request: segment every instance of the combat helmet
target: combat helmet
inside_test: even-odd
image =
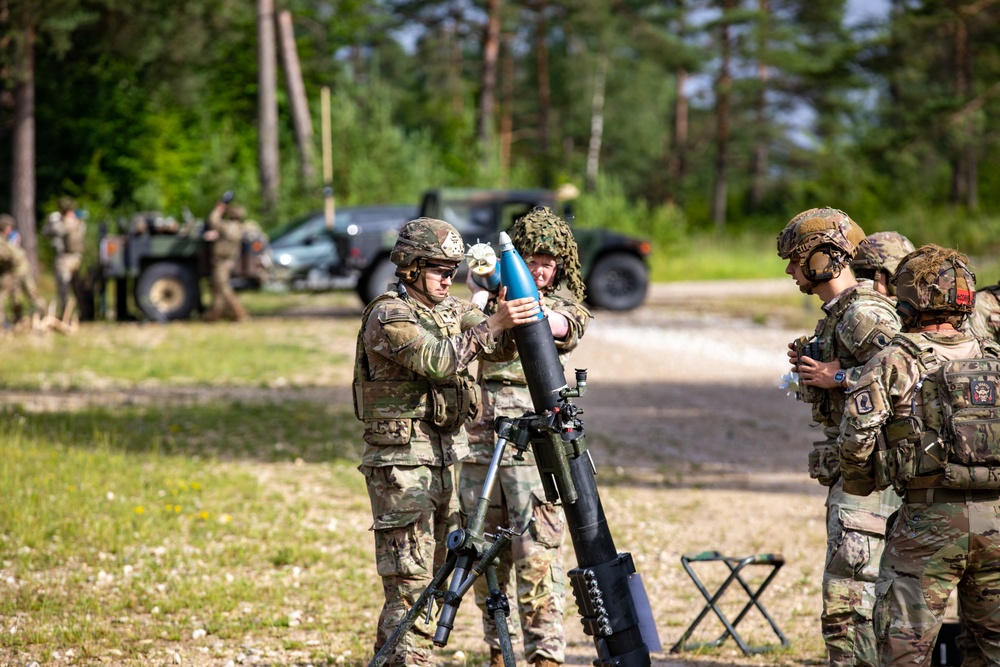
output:
[[[565,278],[568,288],[579,302],[585,299],[585,286],[582,278],[577,246],[569,225],[548,207],[538,206],[517,220],[511,230],[510,235],[512,243],[519,253],[526,261],[537,252],[552,255],[556,261],[558,266],[553,283],[542,291],[547,293],[556,291]]]
[[[390,260],[397,266],[396,275],[407,283],[414,283],[421,268],[436,262],[456,265],[465,258],[462,237],[451,224],[434,218],[422,217],[406,222],[400,231],[390,255]]]
[[[810,294],[816,284],[836,278],[847,265],[865,239],[865,234],[861,227],[842,211],[832,208],[825,207],[809,209],[795,216],[786,225],[777,238],[777,252],[782,259],[796,261],[802,269],[805,277],[811,284],[800,289]]]
[[[965,255],[957,251],[928,243],[901,259],[892,280],[896,287],[897,299],[896,308],[903,322],[904,328],[911,328],[918,322],[929,324],[949,322],[958,328],[969,313],[973,312],[975,301],[975,275],[968,266],[969,260]],[[921,318],[921,313],[936,312],[939,317]]]
[[[855,277],[874,280],[880,272],[886,276],[886,286],[891,294],[895,294],[895,288],[889,280],[895,272],[900,260],[905,256],[915,250],[914,245],[903,235],[893,231],[874,232],[866,237],[866,242],[859,247],[851,264]]]

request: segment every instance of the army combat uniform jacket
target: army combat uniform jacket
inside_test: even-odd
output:
[[[463,424],[472,417],[478,418],[481,406],[480,393],[467,367],[478,357],[493,361],[511,360],[516,354],[515,338],[508,330],[495,337],[490,331],[486,315],[472,304],[450,296],[432,309],[409,297],[391,291],[375,299],[366,309],[359,334],[355,368],[354,392],[356,416],[365,423],[362,466],[414,465],[447,466],[461,460],[468,452],[468,439]]]
[[[975,301],[975,310],[968,319],[966,329],[974,336],[1000,342],[1000,285],[994,285],[977,290]]]
[[[519,417],[533,408],[520,357],[511,360],[504,362],[482,361],[479,366],[477,380],[482,391],[484,408],[482,418],[468,425],[470,452],[467,462],[490,464],[497,436],[493,430],[494,420],[497,416]],[[564,339],[554,339],[560,362],[565,370],[569,355],[579,344],[592,314],[573,300],[545,294],[541,300],[547,308],[566,317],[569,329]],[[529,448],[521,462],[513,459],[514,447],[509,447],[503,456],[502,465],[534,465],[534,456]]]
[[[847,387],[852,386],[860,376],[861,367],[879,351],[889,345],[900,324],[893,301],[877,292],[870,281],[859,281],[857,285],[846,290],[822,307],[826,315],[817,325],[814,336],[820,355],[817,361],[828,362],[838,359],[847,376]],[[839,458],[835,444],[837,440],[844,411],[844,391],[839,388],[825,389],[801,385],[798,394],[799,399],[812,404],[813,419],[822,426],[827,441],[816,443],[810,459],[810,474],[829,487],[839,476]]]
[[[989,419],[980,419],[987,412],[995,412],[998,401],[996,371],[1000,347],[972,336],[926,332],[899,334],[892,345],[870,361],[848,398],[841,442],[844,489],[863,495],[892,484],[904,501],[887,530],[885,551],[875,589],[873,623],[882,665],[929,665],[951,592],[957,589],[959,610],[974,646],[964,648],[967,664],[971,653],[979,652],[977,664],[1000,664],[1000,547],[1000,482],[995,435],[989,436]],[[971,422],[977,437],[963,438],[959,447],[942,435],[960,427],[945,416],[964,401],[971,403]],[[953,360],[965,360],[942,369],[954,372],[947,378],[936,370]],[[955,420],[970,410],[955,410]]]

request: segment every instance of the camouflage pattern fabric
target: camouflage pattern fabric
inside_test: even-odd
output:
[[[27,257],[22,248],[11,244],[0,238],[0,324],[6,324],[7,307],[8,299],[12,305],[14,316],[14,321],[19,320],[23,313],[22,296],[36,311],[43,312],[45,307],[38,294]]]
[[[365,476],[372,508],[378,574],[382,579],[385,597],[374,648],[377,652],[427,584],[444,558],[446,534],[458,526],[458,500],[453,464],[467,452],[467,439],[462,422],[450,430],[435,426],[432,416],[424,413],[417,417],[365,418],[365,443],[360,470]],[[386,293],[369,303],[362,317],[355,363],[355,397],[363,404],[355,407],[357,415],[400,414],[412,409],[410,393],[381,391],[388,383],[405,387],[417,381],[445,380],[462,376],[473,382],[467,367],[476,359],[509,360],[517,353],[513,336],[508,330],[494,337],[489,330],[485,315],[473,305],[449,296],[432,309],[401,292]],[[390,665],[430,665],[434,627],[417,623],[390,658]],[[365,401],[377,402],[366,408]]]
[[[565,661],[565,643],[563,629],[563,619],[565,608],[565,579],[560,548],[565,538],[565,520],[560,508],[546,501],[537,469],[523,466],[505,466],[500,468],[485,518],[486,532],[499,525],[520,531],[534,518],[529,530],[512,541],[511,547],[502,553],[496,568],[499,590],[507,594],[512,606],[515,600],[524,644],[524,659],[528,664],[543,658],[560,664]],[[489,468],[484,465],[463,463],[460,474],[460,497],[464,520],[474,510]],[[474,587],[476,602],[482,612],[484,640],[492,648],[500,648],[497,629],[492,618],[486,611],[487,583],[485,577],[480,577]],[[516,595],[511,595],[511,572],[516,576]],[[512,642],[517,640],[517,630],[512,623],[509,627]]]
[[[51,237],[53,246],[56,251],[55,260],[55,275],[57,287],[57,316],[62,318],[71,304],[75,307],[75,285],[79,271],[82,265],[86,228],[84,221],[72,214],[51,214],[42,230],[43,235]]]
[[[359,469],[365,476],[374,522],[376,569],[385,591],[385,602],[380,614],[374,650],[379,650],[429,583],[433,575],[443,564],[447,555],[446,538],[448,533],[460,527],[453,466],[368,466],[362,465]],[[432,641],[436,626],[435,616],[428,625],[425,614],[421,616],[401,639],[387,665],[428,666],[435,664],[432,653]]]
[[[475,384],[468,368],[474,360],[503,361],[512,359],[516,354],[516,345],[511,331],[501,332],[495,339],[489,330],[486,315],[470,303],[449,297],[431,309],[416,300],[389,292],[372,301],[364,313],[355,365],[355,395],[365,403],[380,402],[385,405],[384,418],[377,418],[368,407],[361,412],[373,415],[365,421],[365,447],[362,458],[363,465],[452,465],[468,455],[468,437],[462,424],[450,429],[437,428],[428,416],[405,416],[393,410],[410,407],[409,395],[384,391],[385,383],[397,383],[401,388],[416,380],[442,380],[461,377]]]
[[[889,527],[886,549],[876,587],[874,622],[882,665],[928,665],[951,591],[957,588],[962,618],[982,655],[970,656],[981,664],[1000,664],[1000,617],[996,613],[1000,598],[1000,490],[992,502],[905,502]],[[905,453],[895,453],[878,444],[888,424],[914,418],[920,423],[940,422],[939,405],[923,402],[920,389],[921,377],[936,366],[924,364],[905,347],[908,339],[933,352],[938,365],[947,360],[981,357],[985,343],[968,335],[925,332],[903,336],[867,364],[857,384],[849,392],[841,442],[842,468],[845,488],[859,494],[891,484],[905,494],[910,487],[933,485],[942,466],[931,455],[895,447]],[[924,477],[919,485],[913,477]]]
[[[879,666],[872,620],[872,612],[875,599],[875,584],[884,550],[886,520],[900,505],[899,497],[892,490],[861,497],[844,492],[842,478],[829,488],[827,499],[827,545],[822,584],[823,604],[821,627],[831,666],[866,665]]]
[[[977,664],[1000,664],[1000,546],[1000,500],[986,502],[904,503],[889,532],[885,558],[876,588],[875,625],[883,665],[930,665],[932,653],[951,592],[957,589],[962,620],[978,647]]]
[[[215,321],[221,319],[240,321],[247,319],[247,314],[231,285],[231,277],[239,254],[243,233],[243,223],[238,219],[231,217],[232,213],[228,208],[224,211],[217,208],[210,213],[207,223],[207,229],[218,232],[218,236],[211,244],[212,264],[210,278],[212,293],[212,304],[202,319],[209,321]]]
[[[508,592],[513,569],[516,589],[517,608],[523,635],[525,660],[529,663],[542,658],[562,664],[566,658],[562,621],[564,608],[565,580],[559,548],[564,540],[564,519],[560,509],[546,500],[531,448],[526,452],[522,461],[513,459],[514,447],[508,447],[504,454],[485,520],[485,530],[490,533],[498,526],[513,527],[519,532],[533,516],[535,521],[530,530],[513,541],[511,550],[504,553],[496,569],[501,592]],[[497,416],[519,417],[534,409],[519,357],[507,362],[480,362],[477,380],[482,388],[484,407],[482,419],[468,424],[470,455],[461,463],[460,494],[463,515],[467,518],[474,512],[497,440],[492,424]],[[565,338],[555,340],[561,364],[565,368],[570,354],[578,345],[590,320],[590,311],[573,301],[548,294],[541,298],[544,305],[566,317],[570,328]],[[486,611],[487,583],[482,577],[475,585],[476,601],[483,613],[484,639],[491,648],[500,648],[497,630],[492,618]],[[511,628],[511,639],[517,638],[516,629]]]
[[[866,237],[866,242],[860,245],[851,264],[856,276],[862,272],[869,272],[884,271],[888,276],[892,276],[902,258],[915,250],[913,244],[903,235],[893,231],[883,231],[870,234]],[[873,276],[864,276],[871,279]]]
[[[840,459],[837,442],[845,400],[843,390],[804,387],[800,399],[812,403],[813,417],[824,429],[825,440],[814,443],[809,459],[810,475],[829,488],[827,499],[827,552],[824,566],[822,630],[831,665],[878,665],[871,620],[875,576],[884,545],[884,521],[900,503],[891,490],[871,497],[858,497],[845,493],[840,476]],[[827,316],[818,322],[814,335],[819,347],[819,361],[828,362],[837,359],[847,372],[848,386],[860,376],[862,364],[890,343],[900,324],[892,300],[876,292],[868,280],[847,289],[822,307]]]
[[[978,337],[985,338],[1000,342],[1000,285],[994,285],[977,291],[975,301],[975,309],[967,321],[966,330]]]
[[[485,362],[480,364],[477,380],[482,388],[483,402],[483,414],[480,420],[467,424],[471,454],[463,461],[488,465],[492,458],[496,437],[492,427],[497,416],[519,417],[533,408],[520,357],[507,362]],[[567,366],[569,355],[578,345],[591,318],[589,310],[572,300],[544,294],[541,302],[551,310],[564,316],[570,325],[566,338],[554,340],[564,370]],[[525,454],[524,461],[514,461],[510,448],[505,453],[502,465],[534,465],[534,459],[530,448]],[[492,301],[487,307],[487,312],[493,311]]]

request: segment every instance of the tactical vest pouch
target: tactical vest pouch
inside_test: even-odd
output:
[[[384,446],[398,446],[410,444],[412,434],[412,419],[373,419],[365,421],[365,428],[364,438],[365,442],[371,445]]]
[[[1000,398],[997,393],[1000,386],[1000,359],[981,358],[948,361],[938,369],[938,392],[944,420],[949,437],[945,438],[945,450],[947,462],[968,466],[1000,466]]]
[[[1000,467],[988,466],[964,466],[953,464],[947,464],[944,470],[944,478],[942,485],[948,488],[957,489],[1000,489]]]
[[[813,449],[809,454],[809,473],[811,478],[816,479],[824,486],[833,486],[840,477],[840,468],[839,447],[834,443],[825,441],[813,443]]]
[[[431,405],[430,418],[433,424],[438,427],[449,430],[457,429],[467,421],[472,420],[478,420],[482,414],[481,388],[469,378],[457,377],[446,380],[434,381],[430,383],[430,401]]]
[[[428,417],[428,392],[431,384],[423,380],[411,380],[409,381],[363,381],[354,383],[356,416],[364,421],[391,418],[424,419]]]

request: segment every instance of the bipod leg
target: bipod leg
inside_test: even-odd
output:
[[[418,617],[425,607],[429,607],[431,599],[440,591],[442,585],[453,570],[458,558],[458,554],[454,552],[449,552],[446,561],[435,574],[432,580],[417,599],[413,605],[369,663],[367,667],[383,667],[394,651],[403,635],[411,629]]]
[[[507,597],[504,592],[500,591],[494,561],[487,566],[486,575],[489,588],[489,594],[486,600],[487,611],[491,614],[496,628],[505,667],[515,667],[516,664],[509,629],[508,621],[510,610]]]

